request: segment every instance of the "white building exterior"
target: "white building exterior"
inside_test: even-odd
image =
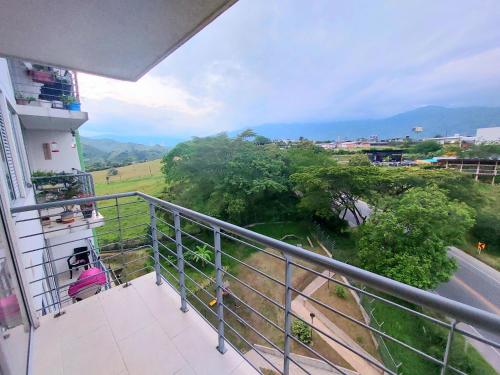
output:
[[[500,141],[500,127],[490,127],[488,128],[478,128],[476,131],[476,143],[499,143]]]
[[[42,97],[44,84],[33,82],[27,72],[28,65],[18,60],[9,60],[1,58],[0,63],[0,87],[1,165],[0,186],[5,209],[37,203],[32,176],[33,172],[71,173],[82,168],[74,133],[88,118],[87,113],[38,106],[38,97]],[[54,304],[54,299],[50,292],[51,286],[49,281],[35,281],[46,276],[48,272],[57,276],[57,282],[70,282],[67,273],[67,258],[73,254],[74,248],[88,245],[86,239],[63,246],[53,246],[79,237],[92,239],[92,230],[86,229],[70,235],[63,231],[59,235],[48,238],[42,234],[44,231],[39,220],[29,220],[37,216],[35,212],[14,214],[12,219],[16,223],[12,225],[21,252],[46,247],[45,251],[30,252],[22,255],[24,264],[34,266],[28,270],[26,277],[33,300],[33,308],[39,314],[51,311]],[[24,104],[15,98],[27,97],[26,90],[35,100],[28,104]],[[46,267],[36,267],[37,264],[45,263],[51,259],[59,259],[53,262],[50,270]],[[53,219],[51,226],[59,225]],[[40,212],[41,216],[53,212]],[[55,145],[51,150],[47,145]],[[69,88],[74,93],[75,87]]]

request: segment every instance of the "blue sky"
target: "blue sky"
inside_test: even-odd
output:
[[[89,121],[80,129],[83,135],[162,143],[167,138],[181,139],[195,135],[200,136],[271,123],[309,122],[384,117],[426,105],[461,106],[500,106],[500,0],[442,1],[318,1],[286,1],[240,0],[234,6],[167,58],[139,81],[134,83],[111,80],[83,74],[79,75],[83,109],[89,112]]]

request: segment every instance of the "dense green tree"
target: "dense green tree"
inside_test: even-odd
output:
[[[179,144],[167,154],[163,160],[163,170],[167,181],[166,198],[180,204],[213,216],[241,224],[264,218],[269,219],[287,214],[295,205],[289,184],[287,165],[282,151],[274,144],[260,146],[250,141],[246,141],[247,137],[228,138],[225,134],[212,137],[198,138]]]
[[[464,236],[474,223],[474,213],[466,204],[451,200],[447,196],[445,192],[436,187],[429,186],[424,188],[411,188],[397,199],[391,199],[384,210],[376,210],[360,229],[357,245],[362,266],[368,270],[423,289],[435,288],[439,283],[447,281],[456,268],[454,261],[447,256],[446,246],[463,240]]]
[[[371,163],[366,154],[355,154],[349,158],[348,166],[369,166],[372,164]]]
[[[338,216],[344,210],[351,212],[357,223],[360,224],[366,219],[356,206],[356,202],[361,199],[370,200],[379,174],[379,168],[371,166],[348,166],[334,165],[329,167],[311,167],[292,175],[291,178],[301,196],[300,207],[305,210],[311,212],[320,217],[328,219],[334,216]]]
[[[322,167],[331,166],[337,164],[332,159],[329,153],[322,148],[315,145],[311,142],[305,141],[293,146],[286,150],[286,158],[289,164],[291,174],[302,170],[308,167]]]
[[[268,138],[264,136],[260,135],[256,135],[253,140],[254,143],[258,145],[264,145],[272,143],[272,141]]]
[[[467,149],[461,151],[459,156],[465,158],[491,158],[496,159],[500,158],[500,144],[496,143],[497,144],[490,144],[484,143],[486,144],[480,144],[474,145]]]
[[[430,140],[426,140],[428,141],[423,141],[415,143],[415,144],[410,147],[410,152],[414,154],[419,154],[428,155],[434,153],[436,153],[441,150],[442,146],[438,143],[436,141]]]

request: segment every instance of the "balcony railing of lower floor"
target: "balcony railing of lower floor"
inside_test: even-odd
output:
[[[68,304],[77,303],[104,289],[131,285],[135,277],[154,271],[156,284],[167,284],[178,292],[180,311],[196,310],[213,328],[217,334],[216,348],[222,354],[230,344],[260,373],[388,374],[412,373],[441,374],[496,373],[494,360],[481,358],[487,349],[500,350],[500,316],[398,282],[366,271],[314,251],[310,251],[138,192],[109,195],[68,200],[14,208],[13,213],[61,207],[66,205],[95,203],[106,218],[106,224],[85,237],[72,238],[51,246],[52,257],[36,256],[48,251],[48,246],[23,250],[24,265],[31,273],[32,294],[40,314],[50,313],[60,315]],[[59,282],[70,272],[56,250],[82,240],[87,240],[92,254],[86,262],[87,268],[68,282]],[[463,355],[468,352],[473,352],[471,361]],[[33,238],[43,233],[31,233]],[[415,335],[423,339],[415,342]]]

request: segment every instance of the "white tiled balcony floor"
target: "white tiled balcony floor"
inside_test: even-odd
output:
[[[42,317],[40,326],[34,333],[32,352],[32,373],[36,375],[117,374],[253,374],[257,373],[241,356],[227,344],[228,351],[222,356],[215,348],[217,344],[217,334],[193,309],[184,314],[180,310],[180,297],[168,284],[156,285],[154,275],[150,273],[132,281],[132,285],[126,288],[116,287],[65,308],[66,313],[60,317],[46,316]]]

